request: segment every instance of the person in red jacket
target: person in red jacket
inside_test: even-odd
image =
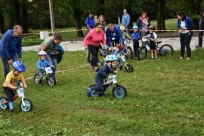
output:
[[[91,30],[90,31],[86,36],[84,39],[84,44],[85,50],[87,45],[87,48],[92,55],[91,64],[91,68],[97,71],[98,71],[99,67],[98,69],[97,64],[98,57],[97,59],[99,49],[101,45],[101,43],[104,45],[106,45],[106,40],[105,38],[102,24],[98,22],[98,23],[95,24],[95,28]]]

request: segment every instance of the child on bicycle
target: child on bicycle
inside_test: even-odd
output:
[[[113,70],[115,68],[116,68],[117,63],[117,59],[119,59],[114,55],[107,55],[106,58],[106,62],[104,66],[98,71],[95,77],[95,82],[97,86],[88,88],[87,91],[87,96],[91,96],[91,92],[92,90],[96,91],[100,92],[99,91],[103,90],[103,83],[104,79],[108,78],[112,78],[112,76],[109,76],[109,73],[118,72]],[[98,95],[102,96],[104,95],[104,91],[103,91]]]
[[[150,47],[151,55],[151,59],[155,59],[153,58],[157,59],[157,51],[156,47],[157,49],[155,42],[157,39],[157,34],[153,31],[155,31],[155,27],[154,26],[150,26],[149,29],[149,34],[146,36],[142,36],[146,38],[148,38],[146,37],[150,38]]]
[[[125,55],[125,53],[123,49],[122,49],[120,44],[117,44],[114,48],[114,53],[113,53],[118,59],[119,64],[117,64],[121,67],[119,67],[121,71],[123,69],[122,62],[121,57],[120,59],[121,55]]]
[[[43,75],[44,71],[45,73],[45,68],[48,67],[53,67],[55,66],[50,63],[45,59],[47,54],[45,51],[39,51],[38,53],[39,59],[39,61],[38,59],[36,66],[37,64],[38,73],[40,77],[40,79],[38,83],[39,86],[41,86]]]
[[[120,26],[120,28],[122,35],[124,41],[126,38],[126,37],[130,39],[133,39],[124,31],[126,30],[124,26],[122,26],[124,25]]]
[[[8,99],[8,103],[10,111],[13,112],[14,110],[13,98],[15,95],[15,91],[17,88],[18,83],[22,82],[23,83],[23,87],[26,88],[27,88],[27,85],[25,80],[22,74],[25,70],[25,66],[23,62],[17,60],[12,63],[13,70],[8,73],[6,77],[5,82],[3,84],[3,89],[6,94],[6,95]]]
[[[133,31],[132,36],[133,42],[133,46],[135,58],[139,55],[137,53],[138,51],[139,45],[139,41],[138,41],[140,37],[140,33],[138,31],[138,26],[133,26]]]

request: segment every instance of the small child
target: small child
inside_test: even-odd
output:
[[[146,38],[149,37],[150,39],[150,47],[151,55],[151,59],[155,59],[153,58],[157,59],[157,52],[156,47],[157,49],[155,42],[157,39],[157,34],[154,32],[155,28],[154,26],[150,26],[149,29],[149,34],[146,36],[142,36]]]
[[[14,110],[13,97],[15,96],[15,92],[14,92],[17,88],[18,83],[21,82],[23,83],[23,87],[26,88],[27,88],[26,82],[22,74],[22,72],[25,72],[25,66],[23,62],[19,61],[15,61],[13,63],[12,62],[13,70],[8,73],[6,77],[5,81],[3,85],[3,89],[6,94],[6,95],[8,99],[8,104],[11,112],[15,111]]]
[[[138,26],[133,26],[133,31],[132,36],[133,42],[133,46],[135,58],[137,58],[138,54],[137,55],[137,51],[139,47],[139,41],[138,41],[140,37],[140,33],[138,31]]]
[[[38,73],[40,77],[40,79],[38,83],[39,86],[41,86],[43,75],[44,71],[45,73],[45,68],[48,67],[55,67],[44,58],[46,58],[46,54],[48,54],[44,51],[39,51],[38,53],[39,59],[39,61],[38,59],[36,66],[37,64]]]
[[[98,23],[99,21],[98,16],[96,14],[94,17],[94,24]]]
[[[122,62],[121,57],[120,59],[121,55],[124,55],[125,54],[123,50],[121,52],[120,49],[120,44],[117,44],[114,48],[114,54],[118,59],[119,64],[117,65],[121,67],[119,67],[121,71],[123,69]]]
[[[109,73],[117,72],[118,71],[113,71],[114,68],[116,68],[117,62],[117,57],[114,55],[107,55],[106,58],[106,62],[104,66],[98,71],[95,77],[95,82],[97,86],[95,87],[91,87],[87,89],[87,96],[91,96],[91,91],[94,90],[99,92],[99,91],[103,90],[103,83],[104,79],[108,78],[112,78],[113,77],[109,76]],[[104,92],[100,92],[100,96],[103,96],[104,94]]]
[[[132,39],[125,31],[125,27],[122,25],[121,27],[120,25],[120,29],[123,37],[123,40],[127,38],[126,37],[130,39]]]

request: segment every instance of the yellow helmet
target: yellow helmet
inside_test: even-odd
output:
[[[125,30],[125,28],[122,24],[122,26],[120,26],[120,30]]]

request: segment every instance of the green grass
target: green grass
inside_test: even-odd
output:
[[[177,19],[175,18],[176,19],[171,19],[165,20],[166,30],[177,30]],[[157,22],[158,21],[154,20],[150,22],[152,26],[158,27],[157,26]]]
[[[192,59],[189,61],[183,60],[179,60],[180,52],[176,52],[171,58],[162,58],[160,57],[156,60],[150,60],[148,53],[148,58],[142,61],[134,60],[127,60],[134,68],[134,73],[127,73],[124,71],[118,71],[117,77],[118,83],[126,87],[128,94],[124,99],[118,99],[113,97],[110,88],[106,93],[105,97],[91,98],[86,96],[86,90],[88,86],[94,83],[94,77],[95,73],[86,66],[80,68],[78,67],[85,64],[85,52],[81,51],[73,52],[66,52],[62,61],[57,67],[58,71],[63,70],[70,70],[66,72],[57,73],[56,77],[58,81],[56,86],[51,87],[44,84],[40,87],[34,84],[33,79],[27,80],[28,88],[25,92],[25,95],[32,100],[34,107],[32,111],[24,114],[19,108],[19,100],[15,101],[15,112],[10,114],[9,110],[0,110],[0,135],[24,135],[37,136],[41,135],[46,136],[60,135],[103,136],[156,136],[200,136],[204,134],[204,115],[203,111],[204,107],[204,95],[203,91],[204,85],[203,83],[204,79],[203,73],[204,63],[204,50],[200,49],[192,52]],[[31,51],[27,52],[23,52],[23,59],[27,67],[24,77],[33,77],[36,72],[35,64],[37,60],[36,52]],[[1,73],[0,82],[3,83],[3,73],[1,68],[0,70]],[[6,96],[2,92],[0,96]]]

